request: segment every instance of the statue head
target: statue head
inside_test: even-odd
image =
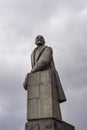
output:
[[[35,40],[35,44],[39,46],[43,46],[41,45],[45,44],[45,40],[43,36],[41,35],[37,35],[36,39]]]

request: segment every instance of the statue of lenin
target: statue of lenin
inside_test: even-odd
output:
[[[45,45],[45,40],[43,36],[42,35],[38,35],[35,40],[35,43],[37,47],[34,50],[31,55],[31,63],[32,67],[31,72],[26,75],[25,80],[23,85],[25,90],[27,90],[27,121],[35,119],[52,118],[59,120],[62,120],[60,108],[60,103],[66,101],[66,98],[64,93],[63,90],[58,73],[55,68],[53,57],[53,52],[52,48]]]

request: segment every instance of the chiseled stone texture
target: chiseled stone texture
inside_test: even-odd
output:
[[[62,120],[61,116],[60,107],[58,99],[58,97],[56,83],[55,79],[54,74],[51,70],[47,70],[43,71],[40,71],[33,74],[34,73],[30,73],[29,76],[29,78],[27,90],[27,120],[35,119],[46,118],[55,118],[59,120]]]
[[[33,120],[26,122],[25,126],[25,130],[75,130],[74,126],[71,125],[65,122],[56,120],[54,119],[40,119],[38,120]]]

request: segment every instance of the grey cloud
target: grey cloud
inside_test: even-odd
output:
[[[13,0],[14,1],[8,0],[9,1],[4,0],[2,1],[0,0],[0,36],[1,34],[0,41],[0,49],[1,47],[0,56],[0,87],[1,85],[0,92],[0,129],[7,130],[11,130],[15,128],[19,130],[24,129],[24,124],[26,120],[26,93],[23,89],[22,83],[24,79],[25,74],[30,71],[30,61],[29,57],[34,47],[34,41],[35,37],[38,33],[42,33],[46,38],[47,44],[53,48],[54,52],[54,56],[56,67],[59,72],[60,78],[65,92],[67,97],[67,102],[61,105],[62,109],[63,120],[76,126],[76,130],[82,130],[82,129],[86,130],[87,126],[86,124],[87,120],[86,110],[87,108],[87,103],[85,102],[87,89],[86,90],[87,80],[86,76],[87,68],[87,64],[86,60],[87,54],[86,50],[87,46],[86,44],[87,38],[86,39],[87,29],[87,3],[85,0],[81,1],[70,0],[64,1],[56,0],[52,1],[46,0],[43,1],[39,0],[31,0],[33,1],[28,0],[24,1],[25,0],[17,0],[19,1]]]

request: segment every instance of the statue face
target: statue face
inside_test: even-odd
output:
[[[35,44],[39,46],[43,45],[45,42],[44,38],[42,37],[44,36],[38,35],[35,40]]]

